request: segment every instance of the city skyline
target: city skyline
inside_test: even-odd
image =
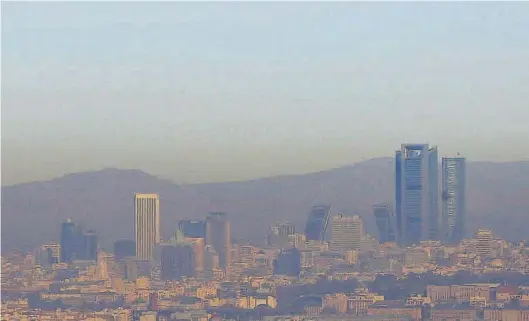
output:
[[[529,2],[142,2],[40,2],[1,1],[2,94],[1,319],[8,321],[368,321],[529,321],[529,147],[529,36]]]
[[[289,173],[306,173],[358,162],[366,156],[389,156],[387,152],[405,141],[433,141],[449,156],[462,151],[471,160],[513,161],[529,158],[527,148],[512,149],[504,141],[520,146],[527,145],[528,130],[524,120],[529,118],[526,102],[529,72],[527,35],[529,7],[526,3],[309,3],[162,3],[90,3],[2,2],[2,185],[54,178],[63,174],[111,167],[136,168],[179,182],[213,182],[239,180]]]

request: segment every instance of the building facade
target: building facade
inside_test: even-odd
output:
[[[218,255],[220,268],[225,270],[231,264],[231,234],[228,214],[221,212],[211,212],[206,219],[206,236],[205,240],[206,244],[212,247]]]
[[[62,223],[61,227],[60,246],[60,262],[71,263],[75,259],[75,255],[77,244],[77,235],[75,225],[70,218],[67,221]]]
[[[153,259],[155,245],[160,243],[160,222],[159,199],[158,194],[135,194],[135,226],[136,248],[136,255],[139,260],[145,261],[149,261]]]
[[[403,245],[418,245],[421,240],[435,240],[439,239],[439,233],[438,196],[439,192],[438,183],[438,152],[436,147],[431,148],[426,144],[403,144],[400,150],[396,152],[395,195],[396,222],[398,233],[399,243]]]
[[[444,241],[450,244],[458,244],[465,235],[466,221],[466,203],[465,199],[466,181],[466,171],[465,158],[458,157],[456,158],[442,158],[442,221]]]
[[[205,238],[205,221],[203,220],[181,219],[178,223],[178,229],[182,231],[185,237],[196,238]]]
[[[330,217],[330,206],[326,205],[318,205],[313,207],[309,213],[305,228],[305,234],[307,240],[324,241],[325,235],[329,221]]]
[[[380,244],[391,242],[396,242],[395,233],[394,218],[388,206],[384,205],[373,205],[373,215],[374,215],[378,231],[378,239]]]
[[[364,226],[362,218],[358,215],[349,215],[340,214],[332,216],[330,225],[331,231],[331,237],[330,248],[332,251],[336,251],[359,250],[364,237]]]
[[[476,234],[477,243],[476,246],[476,254],[483,258],[488,258],[491,256],[492,252],[492,244],[493,238],[492,231],[487,229],[480,229]]]

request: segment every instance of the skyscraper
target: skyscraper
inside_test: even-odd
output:
[[[334,251],[358,250],[360,248],[364,235],[364,227],[362,218],[357,215],[347,215],[340,214],[336,215],[333,215],[330,220],[331,236],[330,248]]]
[[[84,232],[81,231],[78,236],[78,247],[76,253],[76,258],[83,260],[97,260],[98,254],[98,242],[97,233],[92,229]]]
[[[325,235],[330,216],[330,206],[326,205],[317,205],[312,208],[308,215],[307,224],[306,222],[305,231],[306,239],[309,240],[324,241]]]
[[[400,150],[396,152],[396,170],[395,203],[398,234],[400,244],[405,245],[419,244],[421,240],[435,240],[439,239],[438,191],[438,152],[436,147],[429,148],[428,144],[403,144]]]
[[[218,255],[219,259],[219,264],[222,269],[226,269],[230,264],[230,256],[231,240],[229,219],[227,213],[219,212],[211,212],[206,219],[206,240],[205,238],[206,245],[211,245]]]
[[[136,255],[136,244],[134,240],[129,240],[125,239],[123,240],[119,240],[115,241],[114,246],[114,254],[115,260],[120,260],[126,257],[135,257]]]
[[[193,245],[185,240],[182,231],[178,230],[169,243],[163,244],[160,245],[161,253],[161,276],[162,280],[177,280],[183,277],[191,277],[195,276],[195,259]]]
[[[178,228],[183,232],[185,237],[196,238],[205,238],[205,222],[206,221],[202,220],[181,219],[178,223]]]
[[[282,250],[277,257],[273,262],[273,274],[277,275],[296,276],[300,275],[301,263],[301,254],[299,250],[295,248],[287,249]]]
[[[279,222],[270,227],[268,238],[268,245],[278,245],[282,247],[288,244],[289,236],[295,234],[295,225],[290,222]]]
[[[373,214],[375,217],[377,227],[379,234],[379,243],[382,244],[388,242],[395,242],[395,234],[394,219],[393,215],[388,207],[384,205],[373,205]]]
[[[454,244],[459,243],[465,234],[466,222],[466,204],[465,200],[466,180],[465,158],[458,157],[454,158],[442,158],[442,228],[445,242]]]
[[[148,261],[153,259],[154,248],[156,244],[160,243],[160,223],[159,202],[159,198],[157,194],[137,194],[135,196],[135,226],[136,248],[136,255],[139,260]]]
[[[185,241],[191,244],[194,252],[194,257],[195,263],[194,261],[195,275],[197,277],[203,277],[205,270],[205,245],[204,238],[193,238],[185,237]]]
[[[61,262],[70,263],[75,259],[75,254],[77,247],[78,242],[77,237],[76,229],[74,224],[71,219],[66,220],[68,221],[62,223],[61,227],[60,246],[60,258]]]
[[[479,229],[477,233],[476,234],[477,243],[476,247],[476,251],[479,256],[483,258],[488,258],[491,256],[492,250],[492,239],[493,241],[492,231],[487,229]]]

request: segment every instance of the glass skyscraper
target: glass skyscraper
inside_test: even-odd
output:
[[[401,245],[408,245],[419,244],[421,240],[438,240],[440,236],[439,234],[438,195],[439,191],[438,184],[438,152],[436,147],[430,148],[428,144],[403,144],[400,151],[396,151],[396,169],[395,204],[398,235],[398,240]]]
[[[62,223],[61,227],[60,246],[60,258],[61,262],[70,263],[75,259],[77,247],[77,234],[75,226],[71,219],[66,220],[68,221]]]
[[[377,227],[379,234],[379,243],[382,244],[388,242],[395,242],[395,235],[394,218],[388,206],[380,204],[382,205],[373,205],[373,212],[376,222]]]
[[[206,226],[206,235],[205,239],[206,245],[211,245],[218,255],[220,267],[225,270],[231,265],[231,234],[228,214],[221,212],[213,212],[208,214],[205,222]]]
[[[325,235],[330,217],[330,206],[326,205],[319,205],[313,207],[309,213],[305,229],[306,240],[324,241]]]
[[[464,236],[465,232],[466,205],[465,200],[466,177],[465,158],[459,157],[454,158],[442,158],[442,214],[443,238],[445,242],[454,244],[459,243]]]
[[[178,229],[182,231],[185,237],[198,238],[205,238],[205,222],[206,221],[202,220],[181,219],[178,223]]]

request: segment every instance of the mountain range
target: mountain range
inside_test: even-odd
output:
[[[2,233],[1,237],[2,251],[35,247],[46,242],[59,241],[61,222],[70,217],[84,228],[96,228],[103,248],[111,249],[114,240],[133,237],[134,193],[158,193],[160,197],[160,207],[163,238],[168,239],[177,226],[177,220],[181,218],[201,218],[211,211],[229,212],[233,237],[257,241],[266,238],[268,226],[279,220],[288,220],[296,224],[297,230],[303,230],[308,210],[315,204],[331,204],[334,211],[359,214],[365,218],[367,232],[377,234],[371,208],[376,203],[392,203],[394,190],[394,161],[390,158],[377,158],[343,167],[309,174],[280,176],[237,182],[177,185],[169,180],[161,179],[138,170],[107,169],[96,171],[69,174],[49,181],[35,182],[2,187]],[[529,239],[529,161],[501,163],[468,161],[467,166],[467,234],[471,235],[478,227],[492,228],[496,235],[512,240]]]

